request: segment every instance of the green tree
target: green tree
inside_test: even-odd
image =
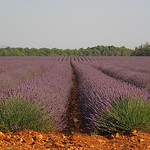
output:
[[[140,56],[150,56],[150,43],[146,42],[145,44],[141,44],[140,46],[135,47],[135,52],[134,50],[133,55]]]

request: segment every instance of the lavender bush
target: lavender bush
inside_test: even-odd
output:
[[[5,132],[6,131],[11,131],[16,132],[24,129],[28,129],[40,131],[49,131],[53,129],[52,118],[53,120],[54,116],[50,116],[47,114],[45,109],[40,106],[40,103],[34,102],[32,100],[32,102],[24,97],[18,94],[19,95],[13,96],[11,95],[2,97],[1,99],[0,110],[0,130]]]
[[[111,101],[107,107],[108,111],[104,111],[104,109],[100,114],[96,114],[95,117],[96,121],[97,120],[95,125],[96,127],[96,131],[99,132],[111,133],[120,132],[124,132],[129,133],[134,130],[141,130],[150,133],[150,103],[142,98],[139,97],[135,102],[134,97],[129,97],[127,98],[121,99],[117,99],[113,101]]]

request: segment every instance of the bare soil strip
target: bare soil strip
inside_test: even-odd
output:
[[[80,115],[80,109],[77,101],[78,99],[78,87],[76,77],[73,66],[71,64],[72,74],[72,78],[73,86],[70,97],[69,96],[69,101],[68,108],[66,113],[67,121],[67,126],[64,130],[63,132],[67,134],[72,134],[72,132],[78,132],[83,133],[87,132],[86,129],[85,125],[82,121]]]

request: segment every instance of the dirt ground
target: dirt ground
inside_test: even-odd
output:
[[[9,150],[31,150],[35,149],[44,150],[92,150],[128,150],[132,149],[139,150],[150,150],[150,134],[143,133],[134,131],[129,135],[119,135],[121,134],[112,135],[108,137],[97,135],[90,135],[82,133],[73,132],[69,135],[64,133],[54,133],[56,132],[45,133],[37,132],[33,131],[25,130],[20,132],[14,133],[10,132],[4,133],[0,132],[0,149]]]

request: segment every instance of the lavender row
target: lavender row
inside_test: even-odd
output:
[[[101,57],[93,56],[72,56],[71,59],[71,61],[80,62],[88,62],[95,61],[99,61],[99,58]]]
[[[4,91],[2,92],[0,97],[2,97],[8,95],[15,95],[20,94],[24,97],[32,102],[36,103],[40,102],[41,106],[46,110],[46,113],[53,117],[53,118],[52,122],[54,126],[52,127],[56,130],[61,130],[65,128],[65,115],[68,103],[68,97],[70,93],[72,86],[72,71],[71,73],[70,63],[65,62],[67,63],[58,63],[50,70],[46,72],[41,75],[37,76],[33,79],[28,80],[23,83],[19,85]]]
[[[123,67],[114,66],[110,64],[100,63],[90,63],[92,66],[98,69],[109,76],[110,76],[116,79],[129,83],[141,88],[147,88],[149,91],[150,87],[150,75],[149,73],[141,72],[134,71],[122,68]]]
[[[81,110],[82,119],[83,119],[87,126],[91,131],[95,128],[97,128],[97,115],[101,115],[102,110],[106,110],[107,112],[107,107],[110,103],[112,101],[118,99],[122,99],[130,97],[134,98],[136,101],[139,97],[143,97],[145,99],[150,99],[149,95],[145,89],[140,89],[134,86],[130,85],[129,85],[124,82],[119,81],[104,74],[95,68],[89,65],[80,63],[78,62],[72,62],[78,79],[79,89],[79,103]]]

